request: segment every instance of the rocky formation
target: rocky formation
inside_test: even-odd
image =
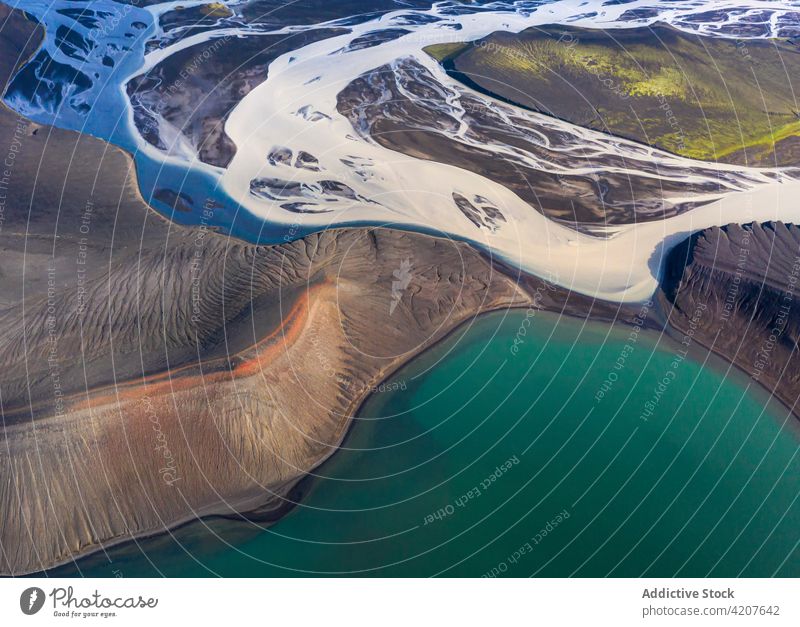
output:
[[[708,229],[692,236],[671,252],[668,258],[661,297],[667,311],[669,324],[683,334],[689,334],[694,340],[736,364],[756,382],[762,384],[797,414],[797,400],[800,393],[800,358],[796,344],[800,336],[800,227],[779,222]]]

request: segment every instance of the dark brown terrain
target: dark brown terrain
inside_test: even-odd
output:
[[[692,236],[669,254],[661,299],[667,311],[670,325],[682,333],[692,333],[693,340],[734,363],[757,383],[762,385],[797,414],[797,401],[800,394],[800,355],[796,346],[800,335],[800,290],[800,227],[779,223],[733,225],[705,230]]]

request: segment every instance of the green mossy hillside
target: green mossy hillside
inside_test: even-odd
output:
[[[566,27],[534,28],[518,34],[499,32],[471,44],[446,44],[427,48],[427,52],[442,62],[454,76],[488,92],[521,105],[576,123],[652,145],[684,156],[708,161],[719,160],[761,166],[800,164],[800,107],[794,95],[800,94],[800,49],[790,42],[774,40],[737,40],[697,36],[662,25],[658,26],[604,31]]]

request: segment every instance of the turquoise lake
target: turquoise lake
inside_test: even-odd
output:
[[[214,519],[192,523],[164,536],[118,546],[51,572],[55,575],[118,576],[285,576],[334,575],[381,576],[800,576],[800,440],[795,418],[741,373],[714,357],[688,358],[675,363],[680,344],[646,331],[631,340],[631,329],[536,312],[522,336],[523,311],[482,316],[392,376],[398,390],[376,393],[363,407],[340,451],[317,470],[300,505],[275,525],[264,529],[251,523]],[[665,376],[671,380],[649,416],[645,410]]]

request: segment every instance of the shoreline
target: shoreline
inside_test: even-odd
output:
[[[754,380],[751,375],[744,367],[717,350],[698,339],[693,337],[692,344],[689,349],[689,356],[698,361],[696,355],[697,351],[702,350],[708,355],[712,355],[718,360],[728,365],[729,369],[734,371],[743,378],[743,381],[749,381],[751,388],[767,397],[767,402],[776,404],[785,410],[788,416],[793,417],[793,428],[800,429],[800,408],[796,400],[793,406],[779,394],[779,384],[774,385],[774,390],[770,390],[766,383],[759,380]],[[674,342],[680,342],[679,336],[685,335],[685,331],[666,322],[665,327],[668,338]],[[720,373],[722,377],[727,377],[727,373]],[[711,364],[703,367],[716,368]]]
[[[306,497],[311,483],[317,478],[314,472],[342,451],[341,447],[353,433],[359,415],[365,406],[378,393],[371,390],[350,405],[356,408],[349,416],[339,439],[329,453],[321,457],[308,472],[294,480],[281,485],[282,496],[277,495],[252,509],[247,509],[245,504],[260,499],[261,494],[239,500],[244,507],[241,512],[231,514],[215,512],[183,519],[160,531],[152,531],[129,538],[123,538],[79,555],[74,561],[80,561],[107,549],[137,543],[142,540],[170,535],[177,530],[205,520],[221,520],[247,522],[268,527],[278,523],[298,507]],[[380,383],[386,382],[417,359],[432,351],[461,331],[471,322],[492,315],[498,315],[502,312],[517,313],[529,306],[522,304],[485,310],[464,320],[429,345],[420,350],[408,359],[389,369],[376,379]],[[699,342],[689,348],[689,357],[703,368],[709,368],[723,378],[727,378],[727,374],[719,366],[727,364],[743,377],[742,382],[750,379],[742,368]],[[665,335],[669,343],[679,343],[673,332],[681,332],[667,323],[660,329],[657,324],[651,323],[642,327],[643,332],[657,336],[651,338],[658,347]],[[573,320],[606,324],[610,327],[623,329],[632,326],[623,320],[612,321],[582,316],[571,313],[542,309],[543,313],[555,316],[565,316]],[[783,400],[772,394],[760,383],[756,388],[760,393],[768,396],[768,402],[789,409]],[[276,502],[280,502],[271,510],[275,514],[262,518],[258,516],[251,518],[247,513],[256,512]],[[21,576],[47,575],[52,570],[68,565],[72,560],[66,560],[43,571],[34,571]],[[786,421],[782,426],[800,434],[800,423]],[[722,363],[716,364],[707,362],[709,354]],[[290,497],[294,491],[300,491],[300,496],[295,500]],[[654,308],[661,314],[662,304],[654,304]],[[790,411],[794,418],[799,417]],[[79,577],[77,573],[69,576]]]
[[[248,520],[247,513],[258,511],[278,499],[285,502],[275,509],[281,512],[277,518],[268,523],[275,524],[300,504],[301,500],[286,503],[287,496],[302,483],[314,478],[313,472],[341,450],[341,446],[351,431],[358,413],[373,394],[372,387],[386,381],[409,363],[448,339],[468,323],[480,317],[501,311],[517,310],[528,306],[523,304],[504,308],[500,307],[483,311],[460,322],[440,338],[416,352],[410,357],[388,369],[377,378],[377,382],[365,387],[365,393],[349,405],[356,408],[354,412],[349,409],[340,436],[329,452],[315,460],[309,470],[296,479],[281,484],[275,489],[287,488],[282,496],[276,494],[271,498],[250,509],[243,507],[240,512],[232,513],[213,512],[184,518],[158,531],[154,530],[119,539],[77,554],[72,558],[59,562],[46,569],[21,573],[10,577],[45,575],[55,569],[94,555],[107,549],[137,542],[143,539],[169,535],[175,530],[201,520],[217,518],[230,520],[241,519]],[[260,493],[237,502],[242,503],[261,499],[264,495]]]
[[[286,489],[283,495],[275,495],[251,509],[243,508],[240,512],[234,513],[213,512],[185,518],[159,531],[151,531],[117,540],[78,554],[72,559],[65,560],[44,570],[27,572],[17,576],[35,576],[39,574],[46,576],[50,571],[90,557],[107,549],[129,544],[135,544],[144,539],[170,535],[176,530],[194,523],[212,519],[237,520],[252,522],[266,522],[269,527],[279,522],[301,504],[306,494],[305,486],[316,478],[314,472],[341,451],[341,446],[350,435],[363,408],[377,392],[372,392],[373,387],[387,381],[410,363],[438,347],[464,328],[468,324],[486,316],[503,312],[515,313],[530,307],[531,303],[521,303],[516,305],[487,309],[465,319],[431,343],[401,362],[387,369],[370,384],[363,395],[350,404],[340,436],[329,452],[316,460],[309,470],[296,479],[280,485]],[[282,501],[274,510],[279,513],[276,518],[263,521],[250,519],[247,513],[256,512],[276,501]],[[615,325],[613,321],[585,317],[571,312],[561,312],[548,309],[541,309],[546,313],[563,315],[575,320],[585,320]],[[286,501],[292,492],[301,489],[302,496],[296,501]],[[258,494],[238,502],[244,503],[262,498],[264,494]],[[73,577],[81,576],[76,573]]]

